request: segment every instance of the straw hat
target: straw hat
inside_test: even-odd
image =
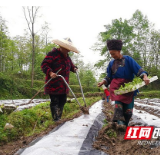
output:
[[[55,39],[57,40],[53,40],[53,44],[54,43],[62,47],[74,52],[79,53],[80,53],[78,50],[73,44],[70,38],[65,38],[61,40]]]

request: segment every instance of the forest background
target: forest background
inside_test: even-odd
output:
[[[52,43],[53,38],[49,36],[50,28],[49,23],[45,21],[38,33],[35,29],[36,21],[39,17],[41,7],[33,6],[31,7],[22,7],[24,18],[26,21],[26,27],[24,35],[20,35],[13,37],[11,37],[6,21],[0,14],[0,99],[7,99],[30,98],[35,94],[42,85],[44,85],[44,78],[45,76],[40,67],[42,61],[47,53],[53,49],[53,47],[59,47]],[[97,36],[97,40],[91,47],[93,51],[103,57],[102,60],[97,61],[95,64],[87,63],[89,64],[84,63],[81,55],[70,52],[70,56],[74,63],[79,69],[79,75],[83,86],[84,92],[98,92],[100,91],[97,86],[98,81],[102,80],[106,75],[106,69],[108,64],[111,59],[110,55],[106,47],[106,40],[114,38],[115,39],[121,39],[123,42],[123,47],[122,52],[124,55],[128,55],[132,57],[148,72],[151,77],[156,75],[160,78],[160,30],[156,30],[153,23],[148,20],[147,16],[143,14],[140,10],[136,10],[130,19],[123,19],[120,17],[117,19],[113,19],[110,24],[104,24],[104,31],[100,32]],[[75,74],[71,73],[70,76],[70,85],[74,92],[78,93],[80,92],[77,80]],[[159,90],[160,88],[160,82],[159,80],[151,84],[147,87],[144,87],[142,91]],[[43,90],[39,96],[40,97],[44,97]]]

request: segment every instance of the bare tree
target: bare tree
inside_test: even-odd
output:
[[[35,21],[36,20],[38,11],[40,7],[32,6],[31,8],[29,7],[23,7],[23,10],[25,18],[27,22],[28,28],[31,34],[32,42],[32,63],[31,78],[31,86],[33,87],[34,76],[34,72],[35,58],[35,33],[34,29]]]
[[[48,37],[48,35],[50,31],[49,25],[46,21],[42,27],[42,34],[44,37],[45,42],[45,46],[49,45],[48,44],[48,39],[51,37]],[[46,50],[46,54],[47,56],[47,52]]]

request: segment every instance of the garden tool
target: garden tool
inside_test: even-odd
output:
[[[38,96],[38,94],[50,81],[54,78],[50,78],[47,83],[44,83],[46,84],[42,86],[39,90],[31,99],[27,104],[30,104],[35,97],[37,94]],[[58,74],[61,70],[62,68],[61,68],[55,73]]]
[[[87,107],[86,104],[84,95],[82,87],[79,76],[78,72],[76,70],[76,75],[79,83],[82,95],[85,106],[86,107]]]
[[[75,99],[77,102],[81,110],[84,114],[89,114],[89,111],[88,108],[86,107],[86,104],[84,99],[83,91],[81,86],[81,91],[83,96],[83,99],[85,104],[85,107],[80,105],[79,101],[77,99],[71,88],[70,87],[66,81],[63,76],[60,75],[57,75],[58,77],[61,77],[66,85],[69,89]],[[76,72],[77,73],[77,72]],[[77,75],[78,75],[78,74]],[[79,82],[80,82],[80,81]]]

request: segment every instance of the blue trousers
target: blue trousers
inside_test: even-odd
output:
[[[107,100],[108,103],[109,101],[109,96],[106,96]]]

